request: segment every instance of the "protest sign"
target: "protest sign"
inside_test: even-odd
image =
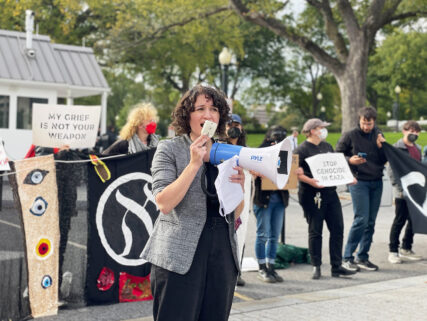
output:
[[[0,171],[8,171],[10,170],[9,161],[6,153],[4,148],[2,139],[0,137]]]
[[[298,186],[298,179],[296,173],[297,168],[298,170],[299,155],[295,154],[293,155],[292,156],[292,162],[288,180],[287,184],[284,186],[283,190],[296,189]],[[277,190],[278,188],[272,181],[265,177],[262,178],[261,189],[264,190]]]
[[[59,147],[64,145],[68,145],[72,148],[90,148],[95,146],[100,117],[101,106],[54,105],[44,104],[33,104],[33,111],[32,120],[33,142],[34,145],[46,147]]]
[[[342,185],[352,183],[354,179],[348,164],[343,154],[341,153],[323,153],[308,158],[305,160],[309,166],[314,179],[318,180],[319,184],[326,187]]]

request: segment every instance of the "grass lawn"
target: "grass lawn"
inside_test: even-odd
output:
[[[262,143],[265,134],[248,134],[247,143],[249,147],[258,147]],[[397,133],[393,132],[385,132],[384,135],[388,143],[393,144],[399,140],[403,136],[401,132]],[[341,133],[329,133],[326,141],[331,144],[334,148],[337,142],[341,136]],[[421,132],[416,143],[424,147],[427,143],[427,132]],[[305,135],[300,134],[298,137],[299,144],[305,140]]]

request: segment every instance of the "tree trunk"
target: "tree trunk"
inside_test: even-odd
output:
[[[345,132],[355,127],[358,123],[358,110],[366,105],[366,86],[368,57],[368,43],[362,35],[358,40],[357,43],[352,43],[352,47],[349,53],[345,68],[342,74],[334,74],[340,89],[341,96],[342,126],[341,131]]]

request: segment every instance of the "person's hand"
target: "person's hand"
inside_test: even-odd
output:
[[[238,183],[241,185],[243,192],[244,190],[245,176],[243,172],[243,168],[242,168],[238,166],[232,168],[235,170],[237,170],[238,173],[230,176],[229,180],[234,183]]]
[[[349,184],[347,185],[356,185],[358,181],[357,180],[354,176],[353,182],[352,182]]]
[[[295,170],[295,173],[297,176],[305,174],[304,173],[303,169],[304,168],[300,167],[299,168]]]
[[[249,170],[249,172],[254,178],[258,177],[262,178],[266,177],[264,175],[258,172],[251,170]]]
[[[354,155],[349,159],[349,163],[352,165],[359,165],[365,163],[366,163],[367,160],[365,158],[355,155]]]
[[[199,167],[203,164],[204,158],[207,152],[207,148],[206,144],[209,139],[210,138],[206,135],[200,135],[190,146],[190,154],[191,160],[190,158],[190,163],[196,164]]]
[[[65,144],[59,147],[59,151],[62,151],[67,150],[67,152],[70,148],[71,147],[67,144]]]
[[[324,186],[319,184],[318,180],[314,179],[315,178],[310,178],[309,180],[309,184],[314,187],[319,189],[324,188]]]
[[[383,135],[382,134],[378,134],[377,138],[376,143],[378,147],[378,148],[382,148],[382,143],[386,141]]]

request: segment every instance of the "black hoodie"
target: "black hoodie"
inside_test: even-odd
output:
[[[353,174],[358,180],[369,181],[378,180],[382,178],[383,174],[384,164],[388,162],[382,149],[378,148],[376,142],[378,134],[383,134],[376,126],[370,133],[363,132],[358,125],[357,127],[343,134],[336,146],[336,152],[344,153],[347,160],[354,155],[356,155],[360,152],[367,153],[367,162],[360,165],[350,165]]]

